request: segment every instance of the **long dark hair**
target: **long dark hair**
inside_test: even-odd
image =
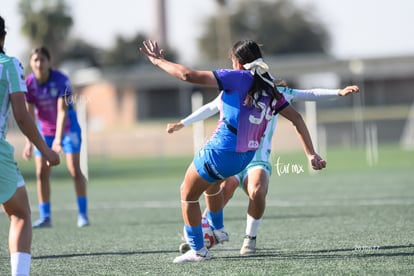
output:
[[[257,104],[258,102],[265,92],[270,95],[272,104],[274,100],[277,100],[281,99],[282,95],[277,89],[273,79],[267,71],[260,76],[255,70],[254,77],[254,82],[247,95],[244,104],[258,106]],[[230,54],[239,61],[243,65],[250,63],[254,61],[262,58],[262,53],[259,46],[255,41],[251,40],[242,40],[235,43]],[[275,105],[271,104],[272,111]],[[269,81],[267,82],[263,79],[264,78]]]
[[[6,34],[5,25],[5,21],[1,15],[0,18],[0,38],[3,39],[4,39],[4,38]],[[0,45],[0,52],[4,54],[5,53],[3,47],[3,45]]]

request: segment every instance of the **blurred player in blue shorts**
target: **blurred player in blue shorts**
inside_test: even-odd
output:
[[[189,262],[195,262],[208,260],[212,257],[204,244],[201,221],[201,213],[199,199],[204,192],[206,194],[207,218],[219,243],[230,240],[224,228],[223,217],[223,200],[220,185],[225,179],[242,171],[252,159],[256,151],[259,147],[260,141],[268,123],[275,114],[280,113],[294,123],[304,144],[307,155],[311,162],[314,169],[323,169],[327,163],[315,153],[309,133],[301,116],[288,104],[283,95],[278,92],[269,73],[269,67],[263,60],[260,48],[254,41],[248,40],[236,42],[231,51],[232,69],[225,69],[210,71],[193,70],[183,65],[167,61],[163,56],[163,52],[155,41],[144,41],[144,47],[140,49],[149,59],[152,63],[178,79],[192,83],[218,88],[223,92],[220,98],[220,119],[217,127],[213,134],[195,156],[187,171],[181,186],[181,206],[185,232],[191,249],[184,254],[175,258],[174,263]]]
[[[249,165],[240,173],[227,179],[221,183],[225,206],[231,198],[237,187],[243,188],[249,199],[246,222],[245,237],[240,251],[240,255],[256,253],[256,237],[264,214],[269,181],[272,171],[272,166],[270,159],[272,148],[272,140],[278,116],[276,114],[268,125],[264,135],[261,140],[259,148]],[[318,89],[302,90],[289,88],[284,81],[277,82],[277,89],[281,92],[288,102],[301,101],[310,101],[329,100],[359,92],[358,86],[348,86],[343,89]],[[169,132],[177,131],[188,125],[198,121],[203,120],[219,112],[219,105],[221,94],[216,99],[203,106],[178,123],[173,123],[166,125]],[[180,250],[185,251],[189,249],[189,246],[180,245]]]
[[[66,157],[66,164],[70,174],[73,179],[77,200],[78,212],[77,223],[78,227],[89,226],[87,203],[86,179],[80,168],[81,130],[73,104],[71,86],[69,80],[66,75],[57,70],[51,69],[51,57],[47,48],[43,47],[39,47],[32,50],[30,58],[30,65],[33,72],[26,77],[26,83],[28,90],[26,98],[28,111],[37,119],[40,131],[44,138],[48,146],[58,153],[63,150]],[[50,179],[51,169],[45,165],[45,160],[37,149],[35,149],[35,155],[37,186],[39,205],[40,219],[33,224],[33,228],[51,227],[51,216]],[[33,148],[31,142],[27,141],[23,154],[23,157],[28,160],[32,157]]]

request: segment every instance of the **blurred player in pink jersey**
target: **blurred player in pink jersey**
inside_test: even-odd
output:
[[[74,182],[75,190],[77,197],[78,214],[77,223],[78,227],[89,226],[89,221],[87,211],[86,179],[80,168],[81,130],[77,118],[76,112],[73,105],[71,85],[67,76],[57,70],[51,69],[51,57],[47,48],[43,47],[39,47],[32,50],[30,58],[30,65],[33,72],[26,77],[26,83],[28,90],[26,98],[28,111],[37,119],[40,131],[44,139],[50,148],[57,152],[63,151],[66,156],[66,162],[68,170]],[[40,219],[33,224],[33,228],[51,227],[50,175],[52,170],[45,163],[45,159],[35,147],[35,155],[37,186],[39,205]],[[32,144],[28,140],[23,152],[23,157],[27,160],[31,158],[33,150]]]

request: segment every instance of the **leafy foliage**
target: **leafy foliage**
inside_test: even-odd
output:
[[[241,0],[235,11],[228,15],[228,19],[231,39],[224,37],[219,37],[218,31],[223,26],[217,26],[226,14],[221,13],[209,19],[206,23],[206,31],[199,41],[199,45],[202,52],[209,58],[216,58],[223,53],[218,53],[218,44],[237,41],[243,39],[252,39],[263,45],[267,54],[315,53],[325,53],[329,43],[327,32],[324,27],[317,19],[313,18],[309,10],[302,10],[294,5],[291,1],[286,0],[274,1],[255,1]],[[227,45],[228,50],[232,45]]]
[[[216,59],[224,54],[231,46],[234,41],[247,38],[252,39],[263,45],[263,50],[268,54],[313,53],[325,53],[329,43],[327,33],[323,25],[313,18],[310,10],[301,10],[288,0],[272,1],[259,0],[255,1],[239,0],[234,4],[234,11],[227,8],[226,1],[218,1],[220,8],[220,12],[206,21],[204,33],[199,41],[200,49],[207,59]],[[20,13],[24,19],[22,29],[23,33],[28,37],[31,46],[46,45],[53,54],[53,62],[55,66],[65,59],[84,59],[88,63],[95,66],[132,65],[140,63],[145,56],[137,54],[138,48],[146,37],[144,33],[138,33],[131,38],[126,38],[120,35],[116,35],[115,46],[110,49],[103,49],[98,45],[75,38],[71,39],[68,35],[74,21],[70,13],[70,9],[65,0],[48,1],[44,0],[20,0],[19,5]],[[167,59],[174,60],[178,59],[175,50],[166,48]]]
[[[54,56],[54,63],[57,64],[60,62],[60,58],[67,40],[68,34],[73,24],[73,20],[68,11],[69,10],[64,0],[51,1],[29,0],[21,0],[19,4],[19,10],[24,19],[22,29],[22,31],[28,38],[32,47],[43,45],[47,46]]]
[[[68,35],[74,21],[70,13],[69,7],[64,0],[51,1],[43,0],[20,0],[19,5],[19,9],[21,14],[24,19],[22,30],[23,34],[29,39],[31,47],[36,47],[42,45],[48,47],[53,56],[53,65],[57,66],[65,60],[78,60],[82,64],[89,66],[111,66],[120,65],[127,66],[140,63],[146,56],[138,54],[138,48],[146,37],[144,33],[138,33],[130,39],[119,35],[116,36],[115,45],[112,49],[103,49],[98,45],[76,38],[70,38]],[[176,60],[176,52],[170,49],[165,49],[167,54],[166,59]]]

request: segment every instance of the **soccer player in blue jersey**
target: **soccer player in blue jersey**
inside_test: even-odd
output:
[[[277,114],[268,125],[264,135],[261,140],[259,148],[249,165],[240,173],[223,181],[221,185],[223,195],[224,205],[230,200],[237,187],[243,188],[249,199],[246,222],[245,237],[239,254],[252,254],[256,252],[256,238],[259,227],[262,221],[266,203],[266,197],[268,189],[269,179],[272,172],[272,165],[270,161],[271,150],[273,133],[276,128]],[[285,82],[281,81],[277,85],[277,89],[282,93],[288,102],[299,101],[306,101],[329,100],[359,92],[359,88],[354,85],[345,87],[344,89],[316,89],[304,90],[294,89],[287,87]],[[203,106],[178,123],[171,123],[167,125],[167,131],[170,133],[177,131],[188,125],[198,121],[203,120],[219,112],[219,105],[221,94],[216,99]],[[179,247],[182,252],[189,250],[189,246],[184,244]]]
[[[213,196],[206,198],[207,212],[207,218],[213,229],[214,234],[218,242],[228,241],[228,233],[224,230],[223,215],[223,198],[214,194],[221,194],[220,183],[225,179],[242,171],[252,159],[259,146],[261,137],[273,115],[279,113],[291,120],[297,128],[313,168],[319,170],[326,166],[326,162],[314,151],[310,135],[300,114],[291,107],[277,90],[269,73],[269,68],[263,60],[260,48],[254,41],[248,40],[239,41],[233,46],[231,53],[232,69],[225,69],[210,71],[193,70],[183,65],[164,60],[163,51],[155,41],[147,40],[139,50],[146,55],[152,63],[173,76],[183,81],[218,88],[223,91],[220,101],[220,119],[214,133],[196,155],[188,168],[180,189],[181,197],[181,206],[185,230],[191,250],[174,259],[174,263],[203,261],[211,258],[209,251],[204,245],[201,222],[201,213],[199,199],[203,192]]]
[[[65,152],[67,168],[73,180],[77,199],[78,212],[77,223],[78,227],[89,226],[89,221],[87,211],[87,202],[86,179],[81,170],[80,165],[81,131],[73,104],[71,86],[68,77],[61,72],[51,68],[51,58],[50,53],[46,47],[39,47],[32,50],[30,58],[30,64],[32,71],[26,78],[26,83],[28,90],[26,97],[28,110],[39,123],[39,128],[46,142],[51,148],[57,152]],[[37,187],[39,204],[40,218],[33,225],[34,228],[51,227],[50,175],[51,173],[51,168],[46,166],[44,158],[35,147],[35,156]],[[28,160],[32,157],[33,148],[32,144],[28,140],[23,152],[23,157]]]
[[[14,159],[14,148],[6,141],[7,127],[7,120],[10,115],[10,107],[12,107],[13,114],[17,124],[21,130],[39,149],[45,157],[49,166],[59,164],[59,158],[58,154],[48,148],[37,129],[36,125],[27,111],[25,104],[25,94],[27,90],[24,80],[24,71],[20,62],[15,58],[6,55],[3,48],[4,46],[6,33],[4,20],[0,15],[0,204],[10,220],[9,241],[9,246],[11,270],[11,276],[17,275],[26,276],[30,275],[32,234],[31,223],[30,206],[24,180],[20,172]]]

